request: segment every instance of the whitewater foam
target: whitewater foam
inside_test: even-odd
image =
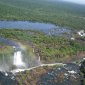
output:
[[[21,51],[18,51],[14,53],[14,59],[13,64],[18,67],[20,66],[24,66],[25,67],[26,66],[22,59],[22,55]]]

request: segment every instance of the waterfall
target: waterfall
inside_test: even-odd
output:
[[[23,66],[25,67],[25,64],[22,59],[22,55],[21,51],[18,51],[14,53],[14,57],[13,64],[18,67]]]

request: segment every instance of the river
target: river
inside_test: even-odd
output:
[[[12,28],[17,29],[27,29],[25,30],[29,29],[42,31],[46,33],[51,32],[53,34],[59,34],[66,33],[70,32],[70,30],[66,28],[54,25],[55,24],[47,23],[34,22],[28,21],[0,21],[0,28],[5,28],[14,29]]]

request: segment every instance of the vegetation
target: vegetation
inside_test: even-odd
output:
[[[3,53],[1,54],[5,53],[9,53],[9,51],[13,52],[13,50],[11,46],[2,46],[0,49],[0,53]],[[9,50],[8,51],[8,49],[9,49]]]
[[[23,85],[24,84],[24,85],[38,85],[37,83],[38,83],[38,80],[39,80],[40,76],[42,76],[44,74],[48,73],[50,71],[59,67],[59,66],[58,67],[57,66],[56,67],[50,67],[50,66],[39,67],[39,68],[36,68],[29,71],[25,71],[25,72],[20,72],[16,75],[17,84],[16,85]],[[40,85],[40,84],[39,85]]]
[[[80,85],[80,78],[79,74],[74,74],[68,73],[68,70],[64,68],[66,67],[58,66],[56,65],[56,67],[54,66],[48,66],[38,67],[28,71],[29,70],[27,70],[23,72],[18,72],[20,73],[16,74],[16,78],[17,84],[15,85],[24,85],[22,84],[27,85]],[[64,75],[67,74],[68,74],[68,76]]]
[[[14,49],[12,49],[14,48],[10,46],[5,43],[0,41],[0,57],[3,56],[8,56],[12,54],[13,54]]]
[[[74,61],[77,57],[76,58],[77,54],[77,53],[81,52],[85,52],[85,45],[84,47],[85,42],[83,41],[82,40],[83,44],[82,43],[75,40],[74,41],[69,39],[63,38],[65,37],[53,36],[48,36],[41,32],[37,31],[30,30],[26,30],[10,29],[0,29],[0,36],[5,38],[9,38],[9,39],[17,41],[18,40],[19,42],[23,42],[28,43],[34,48],[34,51],[37,56],[40,56],[42,61],[45,62],[43,61],[50,62],[57,62],[55,61],[61,62],[59,61],[64,62],[67,58],[67,62],[69,58],[71,60],[73,59]]]
[[[32,85],[30,84],[35,85],[36,85],[37,81],[37,80],[39,77],[41,75],[45,73],[49,70],[53,68],[50,67],[39,67],[41,68],[34,69],[30,71],[26,71],[23,73],[24,72],[19,72],[17,76],[16,74],[17,84],[18,85],[24,85],[22,84],[27,85]]]
[[[14,50],[13,49],[11,46],[3,46],[1,47],[0,48],[0,57],[4,56],[8,56],[12,55]]]
[[[64,2],[57,0],[59,1],[45,0],[0,0],[0,20],[28,20],[33,21],[54,23],[54,24],[67,27],[77,29],[85,29],[85,7],[84,5],[80,5],[69,3]]]

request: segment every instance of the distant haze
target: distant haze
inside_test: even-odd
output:
[[[65,1],[71,2],[79,4],[84,4],[85,6],[85,0],[62,0]]]

